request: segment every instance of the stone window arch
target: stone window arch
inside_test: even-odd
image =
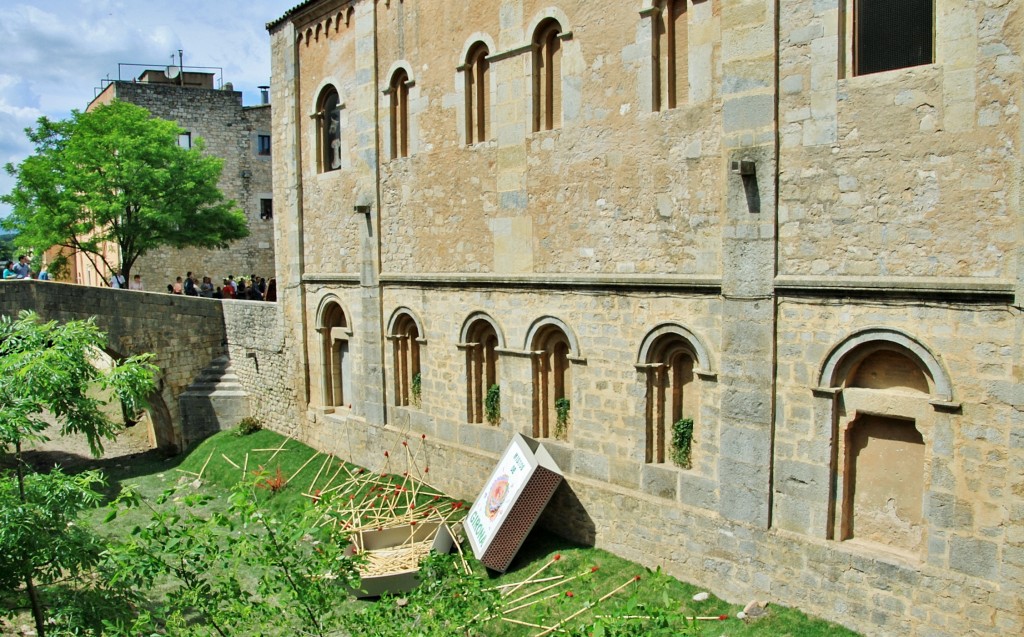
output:
[[[571,360],[580,356],[575,336],[563,322],[552,317],[545,317],[534,323],[529,332],[527,340],[532,359],[533,417],[533,437],[569,439],[569,428],[559,432],[557,408],[561,400],[568,400],[571,408],[572,392]]]
[[[933,461],[936,427],[949,427],[948,421],[936,416],[936,410],[953,409],[951,381],[936,357],[917,340],[901,332],[885,328],[873,328],[853,334],[834,348],[821,368],[818,394],[829,406],[823,408],[835,424],[832,465],[834,493],[830,500],[828,537],[877,547],[919,560],[927,551],[927,521],[924,508],[930,488],[929,473]]]
[[[644,339],[638,359],[638,367],[646,372],[645,447],[645,463],[666,463],[671,456],[672,427],[674,423],[684,418],[690,418],[694,424],[694,441],[698,438],[700,422],[700,400],[698,375],[710,373],[710,361],[708,353],[702,342],[690,331],[680,325],[666,324],[653,329]]]
[[[688,17],[687,4],[689,0],[661,0],[654,5],[652,19],[652,102],[654,111],[676,108],[678,104],[683,102],[688,88]]]
[[[409,153],[409,89],[411,84],[409,75],[406,69],[399,67],[392,73],[388,89],[390,117],[390,142],[391,158],[407,157]]]
[[[471,423],[485,423],[485,398],[491,387],[499,384],[498,350],[504,347],[504,340],[499,326],[491,317],[483,313],[477,313],[469,317],[463,327],[461,342],[466,354],[467,408],[467,421]]]
[[[338,92],[333,86],[328,85],[322,89],[318,98],[315,116],[317,123],[318,172],[326,172],[339,169],[342,164],[341,113],[341,104]]]
[[[420,397],[418,388],[421,387],[421,346],[425,344],[422,326],[414,314],[406,308],[400,308],[393,313],[389,323],[387,337],[392,343],[393,378],[394,386],[394,401],[396,406],[406,406],[418,404]]]
[[[464,69],[465,95],[466,145],[487,141],[490,130],[489,113],[490,113],[489,64],[487,58],[490,53],[488,46],[482,41],[476,41],[469,50],[466,56]]]
[[[352,400],[351,379],[351,358],[349,350],[349,341],[353,333],[345,312],[337,298],[332,296],[323,301],[318,312],[317,331],[320,336],[320,368],[321,406],[328,409],[350,405]]]
[[[553,130],[561,125],[562,113],[562,88],[561,84],[562,66],[562,50],[561,43],[562,27],[557,19],[548,17],[541,21],[534,32],[532,41],[533,53],[532,75],[533,79],[533,131]]]

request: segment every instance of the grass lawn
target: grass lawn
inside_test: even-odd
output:
[[[497,614],[493,619],[450,634],[518,637],[542,633],[542,628],[557,625],[573,634],[616,635],[670,635],[796,637],[853,636],[855,632],[772,603],[764,615],[754,620],[735,618],[744,605],[730,604],[711,596],[703,601],[692,601],[702,589],[594,548],[579,546],[540,530],[533,531],[506,574],[490,573],[473,558],[467,541],[461,545],[479,585],[488,588],[529,581],[500,599],[498,612],[480,610],[478,619]],[[182,456],[166,460],[147,453],[130,463],[106,466],[112,495],[128,484],[151,499],[172,486],[179,485],[182,492],[200,491],[215,498],[205,506],[212,512],[226,509],[229,490],[245,473],[262,470],[264,488],[257,491],[270,514],[309,505],[309,495],[339,491],[353,503],[388,497],[379,486],[384,480],[390,493],[412,485],[402,470],[416,465],[397,461],[383,465],[394,472],[386,477],[373,473],[377,492],[369,481],[359,487],[349,476],[358,475],[359,468],[330,459],[301,444],[265,430],[244,437],[226,432],[213,436]],[[92,521],[106,534],[126,536],[135,525],[144,525],[152,512],[139,507],[120,514],[115,520],[104,523],[105,511],[95,511]],[[347,602],[346,612],[356,613],[382,610],[374,605],[388,605],[387,613],[399,613],[421,602],[414,593],[402,598]],[[448,513],[463,514],[469,503],[463,507],[419,484],[417,502]],[[634,616],[627,633],[600,629],[602,616]],[[728,616],[723,620],[682,622],[679,614],[704,617]],[[663,618],[665,608],[674,612],[669,621]],[[660,629],[659,622],[673,624]]]

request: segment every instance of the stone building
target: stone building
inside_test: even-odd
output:
[[[206,153],[220,157],[224,162],[219,186],[227,199],[234,200],[246,214],[250,234],[247,238],[232,242],[229,248],[222,250],[191,248],[163,248],[146,254],[136,262],[132,272],[141,276],[147,290],[162,291],[178,276],[183,276],[189,271],[214,277],[215,283],[229,275],[248,276],[254,273],[269,279],[274,272],[271,124],[271,108],[268,102],[253,106],[242,106],[242,92],[234,91],[230,84],[215,89],[215,73],[170,66],[170,78],[166,69],[145,69],[136,79],[110,81],[89,105],[87,110],[116,99],[145,107],[153,116],[174,121],[185,130],[179,137],[179,145],[190,148],[199,137],[204,140]],[[80,255],[70,260],[69,280],[89,285],[103,285],[109,274],[100,277],[86,257]]]
[[[484,0],[468,3],[421,0],[308,0],[271,22],[275,231],[288,368],[299,413],[288,433],[372,467],[396,437],[425,434],[432,443],[431,477],[456,495],[472,498],[514,431],[540,438],[568,476],[548,526],[702,585],[735,602],[764,596],[875,635],[1003,635],[1024,633],[1024,443],[1022,141],[1022,5],[1004,0]],[[672,435],[691,421],[693,433],[690,468],[672,463]]]

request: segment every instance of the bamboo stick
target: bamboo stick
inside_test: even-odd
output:
[[[533,578],[538,575],[554,563],[560,559],[560,554],[556,554],[546,563],[529,576],[522,582],[519,585],[504,593],[503,596],[507,597],[527,583],[532,583]]]
[[[213,452],[211,452],[208,457],[206,461],[200,471],[197,479],[201,480],[202,477],[209,463],[212,458]]]
[[[295,479],[296,476],[315,458],[321,453],[317,450],[313,455],[312,454],[308,460],[297,470],[296,470],[288,480],[290,482]]]
[[[598,604],[606,600],[626,587],[630,584],[639,580],[639,576],[634,576],[629,580],[600,598],[592,605],[586,605],[576,612],[561,620],[553,626],[538,634],[534,637],[543,637],[549,634],[569,621],[591,609]]]
[[[235,468],[240,470],[240,466],[233,462],[229,457],[222,453],[221,455],[224,459],[225,460]]]

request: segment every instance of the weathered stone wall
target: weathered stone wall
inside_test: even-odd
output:
[[[291,372],[279,304],[250,301],[226,301],[37,281],[0,281],[0,315],[13,316],[25,309],[36,311],[44,320],[64,321],[94,317],[98,326],[108,334],[110,355],[117,358],[146,353],[155,353],[154,363],[159,369],[157,380],[159,391],[151,400],[151,413],[154,423],[154,436],[158,445],[181,449],[196,439],[189,431],[182,431],[178,397],[211,361],[225,354],[229,355],[239,379],[249,396],[250,412],[266,425],[284,433],[298,433],[305,399],[298,394],[299,386]]]
[[[292,374],[288,352],[289,345],[283,323],[283,316],[277,303],[250,301],[214,301],[220,304],[226,333],[227,351],[234,370],[247,393],[250,413],[266,427],[287,435],[300,436],[300,427],[305,409],[305,396],[301,394],[301,382]]]
[[[235,201],[247,218],[250,235],[222,250],[191,248],[176,249],[162,248],[143,256],[133,269],[133,274],[140,274],[147,290],[161,292],[178,277],[191,271],[200,276],[210,276],[216,286],[229,275],[250,277],[251,273],[269,279],[275,275],[273,220],[261,219],[260,199],[272,199],[272,147],[270,156],[260,156],[257,151],[257,135],[271,135],[271,109],[269,105],[243,107],[241,93],[235,91],[203,89],[169,85],[119,81],[111,84],[101,98],[115,98],[147,108],[154,116],[174,121],[191,135],[194,145],[199,137],[204,140],[206,153],[222,159],[224,163],[219,186],[226,198]]]
[[[279,269],[290,293],[283,305],[293,370],[308,379],[302,439],[375,469],[401,436],[427,436],[432,481],[461,497],[473,498],[513,432],[532,434],[537,385],[530,335],[545,321],[564,325],[571,343],[569,439],[543,441],[568,476],[546,523],[557,530],[698,583],[736,602],[763,595],[875,635],[1015,634],[1024,629],[1024,485],[1021,283],[1021,14],[1013,2],[936,0],[935,64],[857,77],[849,68],[851,3],[838,0],[686,2],[686,86],[677,108],[654,111],[652,24],[660,3],[499,0],[473,3],[335,1],[303,4],[271,26],[275,101],[275,148],[290,148],[275,164],[275,195],[289,211],[277,219]],[[853,439],[864,419],[880,417],[920,435],[924,456],[909,471],[921,499],[915,542],[904,545],[856,526],[856,489],[887,469],[858,457]],[[698,392],[693,469],[645,461],[648,389],[643,349],[666,326],[687,335],[701,365],[687,391]],[[496,426],[468,422],[466,320],[484,313],[498,326],[502,422]],[[532,32],[545,17],[561,22],[561,114],[552,131],[532,132]],[[400,310],[413,317],[419,332],[422,395],[418,405],[398,406],[390,322]],[[317,171],[317,135],[309,117],[326,81],[340,87],[346,164],[339,171]],[[351,405],[327,406],[324,311],[333,303],[343,310],[353,385]],[[467,145],[464,64],[475,41],[489,48],[490,133],[485,141]],[[392,158],[389,81],[399,67],[409,74],[409,157]],[[352,217],[353,203],[371,203],[371,214]],[[881,380],[857,376],[861,367],[880,371]]]

